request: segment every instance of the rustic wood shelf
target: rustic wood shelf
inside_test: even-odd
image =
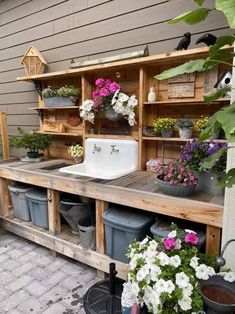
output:
[[[201,104],[205,104],[205,101],[202,99],[185,99],[181,98],[183,99],[175,99],[161,100],[154,102],[145,102],[142,104],[147,105],[190,105]],[[227,102],[228,102],[231,100],[228,98],[224,99],[220,99],[216,101],[213,102],[213,104],[219,104]]]
[[[120,135],[98,134],[85,134],[84,137],[87,138],[96,138],[111,139],[115,139],[132,140],[138,140],[138,136],[136,135],[137,136],[127,135]]]
[[[152,141],[150,140],[155,141],[161,141],[178,142],[185,142],[192,141],[197,138],[194,138],[186,139],[178,137],[168,137],[170,138],[162,137],[149,137],[143,136],[142,138],[143,140]],[[220,143],[228,143],[228,141],[223,139],[214,139],[213,141]],[[209,141],[208,139],[207,142]]]
[[[43,134],[47,134],[57,136],[62,136],[77,137],[81,137],[83,136],[82,132],[80,133],[63,133],[55,132],[51,132],[37,131],[38,133]]]
[[[57,107],[31,107],[28,109],[33,110],[58,110],[63,109],[61,110],[66,109],[64,110],[69,109],[79,109],[79,107],[77,106],[69,106],[65,107],[59,106]]]

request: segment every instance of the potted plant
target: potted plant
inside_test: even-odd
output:
[[[199,181],[199,187],[204,191],[209,194],[216,195],[222,195],[224,190],[215,188],[215,186],[220,179],[224,175],[226,168],[226,150],[218,158],[212,167],[209,172],[203,163],[206,158],[216,153],[221,149],[227,147],[227,143],[219,143],[215,141],[205,142],[200,143],[196,140],[190,141],[192,142],[187,142],[181,149],[181,160],[187,164],[189,168],[193,170],[197,174]]]
[[[14,136],[11,137],[10,141],[12,145],[18,148],[23,148],[27,150],[27,154],[28,158],[37,158],[40,156],[39,152],[42,151],[46,150],[51,144],[54,138],[50,135],[45,134],[41,134],[34,130],[31,132],[26,132],[22,129],[18,127],[18,135]]]
[[[74,144],[76,145],[72,145],[67,149],[69,150],[67,150],[69,154],[73,157],[76,163],[80,163],[82,162],[82,158],[84,154],[84,150],[82,146],[78,144]]]
[[[203,311],[203,302],[200,290],[199,280],[206,280],[215,274],[215,269],[211,266],[215,263],[211,258],[199,253],[197,245],[199,240],[197,233],[191,230],[183,230],[179,229],[174,225],[173,229],[166,238],[161,238],[151,239],[147,237],[141,242],[134,241],[128,248],[127,255],[129,259],[129,264],[128,279],[124,286],[122,297],[122,305],[125,310],[137,304],[141,307],[144,303],[149,313],[156,313],[173,314],[178,313],[195,314],[199,311]]]
[[[193,121],[189,119],[181,119],[177,121],[177,124],[179,131],[180,138],[189,139],[192,137],[193,123]]]
[[[70,86],[64,85],[66,86],[63,86],[58,89],[53,89],[53,88],[49,86],[42,91],[43,99],[44,97],[44,102],[46,107],[61,106],[72,106],[76,105],[77,100],[80,95],[80,89]]]
[[[135,117],[135,107],[137,106],[138,102],[134,94],[130,97],[120,91],[121,87],[118,83],[102,78],[100,78],[95,81],[96,89],[92,94],[92,99],[85,100],[80,107],[80,115],[83,119],[88,121],[94,124],[95,115],[100,112],[104,113],[106,118],[112,121],[117,121],[121,118],[127,119],[130,126],[134,126],[136,122]]]
[[[198,183],[198,179],[193,173],[193,172],[186,164],[179,160],[170,162],[166,165],[160,162],[156,165],[154,171],[157,175],[156,182],[160,190],[165,194],[169,195],[182,197],[187,196],[193,193]]]
[[[194,126],[196,130],[200,133],[207,128],[209,119],[208,117],[204,117],[203,119],[203,117],[199,119],[194,122]],[[220,130],[216,130],[211,137],[212,141],[214,139],[220,138],[219,137]]]
[[[175,121],[175,119],[169,118],[156,118],[153,123],[154,131],[156,135],[161,134],[162,137],[171,137],[173,133],[173,128]]]

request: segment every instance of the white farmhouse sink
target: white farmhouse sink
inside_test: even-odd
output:
[[[126,140],[100,139],[90,138],[85,140],[85,158],[83,163],[77,164],[70,166],[64,167],[59,169],[61,172],[75,175],[86,176],[90,177],[110,180],[115,179],[133,172],[137,170],[138,164],[138,143],[133,140]]]

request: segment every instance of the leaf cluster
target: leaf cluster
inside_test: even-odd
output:
[[[57,97],[79,97],[80,95],[80,89],[78,88],[72,87],[74,86],[70,86],[64,85],[66,86],[63,86],[58,89],[53,89],[53,88],[49,86],[42,91],[42,94],[44,98]]]

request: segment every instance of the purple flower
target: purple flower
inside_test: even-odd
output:
[[[176,247],[177,243],[175,239],[176,238],[168,237],[164,239],[163,243],[166,250],[174,249]]]
[[[104,87],[100,89],[99,94],[101,96],[108,96],[109,95],[109,91],[105,88]]]
[[[185,234],[185,238],[184,239],[185,243],[191,244],[193,245],[197,245],[199,240],[197,234],[192,232],[189,232]]]
[[[116,91],[120,89],[120,85],[115,82],[112,82],[111,84],[110,82],[109,89],[111,93],[115,93]]]
[[[103,78],[100,78],[96,80],[95,83],[96,86],[101,87],[103,86],[105,82]]]

